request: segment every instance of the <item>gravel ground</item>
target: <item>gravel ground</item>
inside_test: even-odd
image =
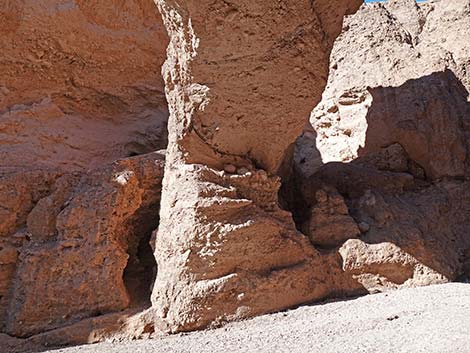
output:
[[[221,329],[165,337],[152,340],[131,342],[122,344],[101,344],[54,350],[49,353],[170,353],[241,352],[284,352],[295,353],[299,352],[340,353],[366,352],[395,353],[401,352],[470,353],[470,284],[448,284],[444,285],[367,296],[352,300],[313,306],[306,306],[286,312],[259,317],[254,319],[229,325]]]

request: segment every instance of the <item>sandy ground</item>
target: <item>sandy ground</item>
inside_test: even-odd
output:
[[[394,353],[403,352],[470,353],[470,284],[448,284],[444,285],[367,296],[352,300],[313,306],[306,306],[286,312],[259,317],[248,321],[231,324],[221,329],[120,344],[109,343],[55,350],[49,353],[164,353],[245,352],[284,352],[295,353],[299,352],[340,353],[367,352]]]

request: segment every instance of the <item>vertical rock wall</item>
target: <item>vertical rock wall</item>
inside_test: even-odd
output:
[[[6,0],[0,2],[0,312],[0,331],[23,337],[68,325],[85,318],[127,308],[133,298],[126,278],[128,268],[139,270],[136,264],[138,240],[149,236],[158,223],[158,207],[164,160],[160,154],[140,156],[111,164],[118,159],[145,154],[166,147],[166,124],[168,113],[161,74],[168,39],[159,12],[152,0],[105,1],[61,0]],[[128,175],[124,186],[114,179],[114,173],[127,171]]]
[[[152,299],[157,315],[166,329],[172,331],[187,330],[204,327],[210,324],[277,310],[323,297],[334,291],[330,272],[340,268],[335,257],[320,257],[307,238],[297,231],[290,213],[279,208],[278,193],[283,164],[291,152],[290,147],[304,127],[310,111],[320,99],[328,73],[328,59],[334,38],[340,32],[343,15],[355,10],[362,1],[227,1],[156,0],[170,38],[168,57],[163,70],[170,112],[169,139],[161,208],[161,221],[156,238],[156,256],[159,270]]]

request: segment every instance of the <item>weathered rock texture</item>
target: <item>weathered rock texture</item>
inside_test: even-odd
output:
[[[2,267],[6,266],[6,273],[10,274],[10,268],[17,268],[7,279],[2,279],[2,284],[6,286],[2,300],[3,305],[9,304],[0,317],[2,324],[6,324],[6,331],[15,336],[28,336],[75,322],[79,319],[128,308],[133,298],[139,305],[143,291],[149,296],[151,280],[155,272],[155,263],[147,259],[152,253],[149,242],[152,229],[158,224],[158,215],[164,159],[161,154],[153,153],[144,156],[121,160],[113,164],[82,175],[78,173],[57,175],[40,196],[29,194],[30,200],[36,200],[35,205],[29,204],[29,215],[20,217],[24,210],[12,209],[21,228],[10,239],[16,243],[2,246]],[[1,183],[7,187],[9,180],[7,176]],[[27,190],[18,190],[26,195]],[[128,273],[131,280],[126,281]],[[45,175],[33,175],[37,178]]]
[[[2,144],[0,151],[0,167],[43,167],[75,170],[92,167],[124,157],[154,151],[166,147],[166,121],[168,115],[160,69],[165,57],[165,50],[168,40],[157,9],[151,0],[116,1],[112,0],[47,0],[38,2],[34,0],[5,0],[0,3],[0,52],[0,139]]]
[[[81,319],[149,303],[151,283],[155,276],[155,261],[148,242],[152,231],[158,224],[158,213],[164,162],[161,154],[145,154],[167,146],[166,125],[168,111],[160,72],[168,41],[158,10],[152,0],[111,1],[53,0],[39,1],[21,0],[8,0],[0,2],[0,206],[0,331],[23,337],[68,325]]]
[[[0,332],[26,339],[20,342],[63,344],[146,337],[161,329],[170,332],[193,330],[326,298],[443,282],[470,275],[469,121],[470,117],[469,0],[435,1],[418,5],[413,0],[366,5],[343,25],[343,16],[357,10],[361,0],[294,0],[284,1],[154,0],[110,1],[3,1],[0,5],[2,42],[0,99]],[[168,40],[164,26],[170,38],[163,73],[169,108],[169,142],[165,166],[162,153],[148,153],[166,145],[166,104],[160,70]]]
[[[278,204],[279,177],[285,169],[283,163],[292,150],[291,146],[303,129],[310,111],[320,99],[328,73],[328,58],[334,39],[340,33],[343,15],[356,9],[361,1],[239,1],[230,3],[225,1],[157,0],[170,40],[164,74],[170,110],[169,140],[161,209],[161,221],[156,238],[156,256],[159,269],[152,299],[154,309],[165,330],[173,331],[189,330],[284,308],[324,297],[332,293],[341,279],[339,260],[336,256],[321,256],[306,237],[296,230],[291,214],[281,209]]]
[[[417,5],[414,1],[396,0],[389,4],[364,4],[359,13],[349,19],[332,52],[329,82],[322,100],[311,116],[311,121],[316,133],[316,148],[321,152],[321,162],[342,161],[348,162],[395,143],[401,144],[412,159],[422,167],[431,179],[447,176],[463,176],[466,166],[465,160],[467,151],[466,138],[468,131],[468,106],[467,99],[470,85],[468,49],[470,45],[468,19],[470,10],[468,0],[438,1]],[[316,167],[311,160],[302,171],[308,175],[315,171]],[[409,23],[421,23],[421,29],[414,35]],[[311,134],[307,133],[304,140],[312,139]],[[404,23],[399,20],[405,15]],[[302,159],[302,152],[297,156]]]
[[[355,278],[370,292],[405,286],[423,285],[454,280],[467,273],[470,221],[470,212],[468,200],[469,177],[470,89],[470,0],[428,2],[418,5],[415,1],[395,0],[385,4],[365,5],[345,22],[344,29],[332,52],[329,81],[321,102],[311,114],[312,128],[306,129],[296,146],[296,160],[298,199],[294,204],[298,226],[304,229],[316,244],[339,247],[344,270]],[[351,217],[362,233],[358,236],[350,222]],[[327,229],[331,237],[322,234]]]

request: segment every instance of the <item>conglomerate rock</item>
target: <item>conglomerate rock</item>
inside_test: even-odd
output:
[[[343,16],[357,10],[361,0],[263,1],[155,0],[170,39],[163,73],[171,118],[162,198],[163,156],[159,153],[142,154],[165,146],[167,109],[159,70],[168,41],[157,9],[151,0],[113,1],[50,0],[40,1],[4,1],[0,5],[2,43],[0,94],[0,330],[29,343],[67,344],[146,337],[159,328],[171,332],[197,329],[325,298],[443,282],[470,275],[468,148],[470,68],[468,39],[470,8],[469,0],[431,1],[420,5],[411,0],[393,0],[386,4],[366,5],[342,26]],[[312,126],[305,126],[309,113],[319,101],[311,117]],[[17,340],[7,337],[9,346]]]
[[[312,113],[311,120],[315,133],[309,132],[300,141],[297,156],[298,165],[304,156],[316,155],[315,146],[321,155],[320,163],[303,162],[302,174],[311,175],[320,164],[335,161],[348,162],[371,153],[376,153],[382,148],[397,143],[402,145],[410,157],[423,168],[430,179],[448,176],[464,176],[466,164],[469,107],[468,102],[470,71],[468,50],[470,39],[468,22],[470,7],[468,0],[444,1],[435,1],[417,5],[414,1],[396,0],[389,4],[365,4],[358,13],[348,19],[332,51],[329,81],[321,102]],[[414,15],[414,21],[420,22],[422,29],[416,34],[408,28]],[[405,23],[399,22],[403,14],[407,14]],[[416,12],[416,6],[425,8]],[[308,143],[314,139],[316,144]]]
[[[308,114],[320,99],[328,73],[328,58],[335,37],[340,32],[343,15],[355,11],[362,1],[260,1],[156,0],[170,38],[168,57],[163,70],[170,110],[169,139],[161,208],[161,219],[155,245],[158,270],[152,301],[157,319],[166,331],[190,330],[284,308],[325,297],[342,285],[340,264],[337,256],[321,256],[306,237],[296,230],[292,217],[278,206],[279,175],[283,175],[287,166],[282,164],[292,152],[291,146],[304,127]]]
[[[158,10],[152,0],[106,1],[61,0],[31,1],[6,0],[0,3],[0,73],[0,242],[0,331],[6,330],[15,336],[27,336],[73,323],[79,319],[125,308],[143,300],[140,287],[145,286],[145,298],[149,300],[149,288],[155,275],[154,261],[148,239],[158,223],[158,211],[164,158],[157,154],[112,163],[118,159],[159,150],[166,146],[166,125],[168,110],[160,71],[168,41]],[[113,173],[124,172],[127,167],[129,174],[122,174],[115,182]]]
[[[6,312],[9,301],[12,281],[15,273],[19,250],[23,245],[27,237],[22,230],[18,231],[26,223],[28,215],[38,201],[49,194],[52,187],[59,175],[50,171],[24,171],[20,174],[12,172],[5,172],[0,175],[0,329],[3,329]]]

